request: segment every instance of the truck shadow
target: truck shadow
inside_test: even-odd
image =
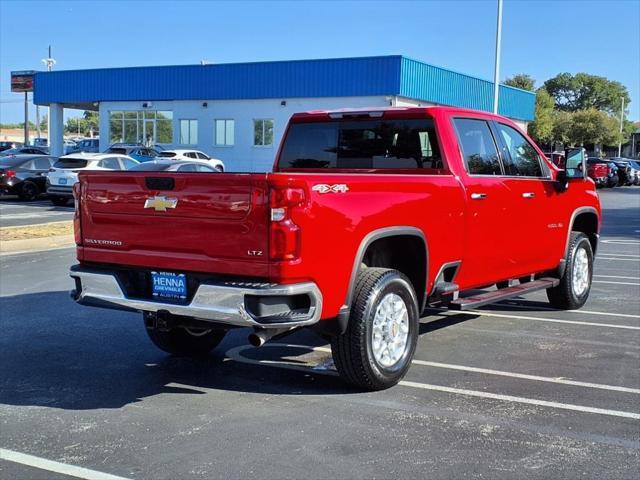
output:
[[[333,376],[238,362],[224,356],[229,349],[247,344],[248,328],[230,331],[222,344],[209,356],[201,359],[172,357],[160,351],[148,340],[139,315],[130,313],[80,307],[69,300],[67,292],[48,292],[4,297],[0,298],[0,317],[3,333],[0,339],[0,405],[38,406],[76,410],[119,408],[162,393],[177,394],[176,401],[184,401],[183,395],[202,395],[215,390],[273,394],[322,395],[353,393],[352,389]],[[324,343],[310,332],[301,332],[286,339],[287,343],[315,346]],[[311,348],[296,347],[296,352],[279,352],[292,355],[288,362],[295,364],[297,357],[314,352]],[[253,349],[244,353],[248,358],[276,354],[275,349],[262,349],[259,356]]]

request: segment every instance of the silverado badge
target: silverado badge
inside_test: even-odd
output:
[[[162,196],[154,196],[154,197],[146,199],[144,206],[144,208],[152,208],[158,212],[165,212],[169,209],[176,208],[178,202],[178,198],[170,198]]]

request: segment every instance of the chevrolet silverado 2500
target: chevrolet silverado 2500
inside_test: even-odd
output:
[[[148,336],[159,348],[176,355],[203,355],[217,346],[230,328],[251,327],[250,341],[255,345],[308,326],[330,341],[336,369],[345,380],[363,389],[382,389],[396,384],[409,368],[418,338],[420,316],[427,305],[466,310],[545,288],[551,306],[563,309],[579,309],[589,296],[600,221],[600,205],[593,181],[587,178],[583,149],[568,150],[563,170],[553,165],[540,150],[513,122],[500,116],[458,108],[432,107],[341,111],[315,111],[292,116],[271,173],[82,172],[76,188],[75,236],[78,262],[70,271],[76,285],[71,295],[79,304],[142,312]]]

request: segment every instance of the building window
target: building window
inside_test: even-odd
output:
[[[198,121],[193,119],[180,119],[180,145],[197,145],[198,141]]]
[[[273,143],[273,127],[274,123],[272,119],[255,119],[254,122],[254,146],[271,146]]]
[[[234,120],[224,119],[215,119],[215,146],[234,146]]]
[[[172,122],[173,116],[173,112],[169,111],[160,111],[147,110],[143,111],[109,111],[109,137],[110,143],[124,142],[131,143],[139,143],[151,146],[157,144],[169,144],[173,143],[173,127]]]

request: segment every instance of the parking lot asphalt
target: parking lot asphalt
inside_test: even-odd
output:
[[[0,199],[0,227],[15,226],[21,226],[39,224],[69,220],[73,220],[73,203],[69,201],[69,206],[61,207],[54,206],[49,200],[44,198],[29,202],[23,202],[14,197],[8,197],[6,196]]]
[[[469,313],[430,310],[421,322],[421,334],[414,364],[402,384],[384,392],[360,393],[336,379],[326,344],[309,332],[301,332],[259,349],[248,347],[247,330],[234,330],[208,359],[172,358],[155,349],[146,337],[140,315],[77,306],[66,295],[72,284],[66,273],[75,256],[71,249],[3,257],[0,266],[0,459],[0,478],[105,478],[102,473],[135,479],[218,478],[633,478],[640,476],[640,188],[601,191],[604,223],[590,299],[580,311],[559,311],[549,308],[543,291]]]

